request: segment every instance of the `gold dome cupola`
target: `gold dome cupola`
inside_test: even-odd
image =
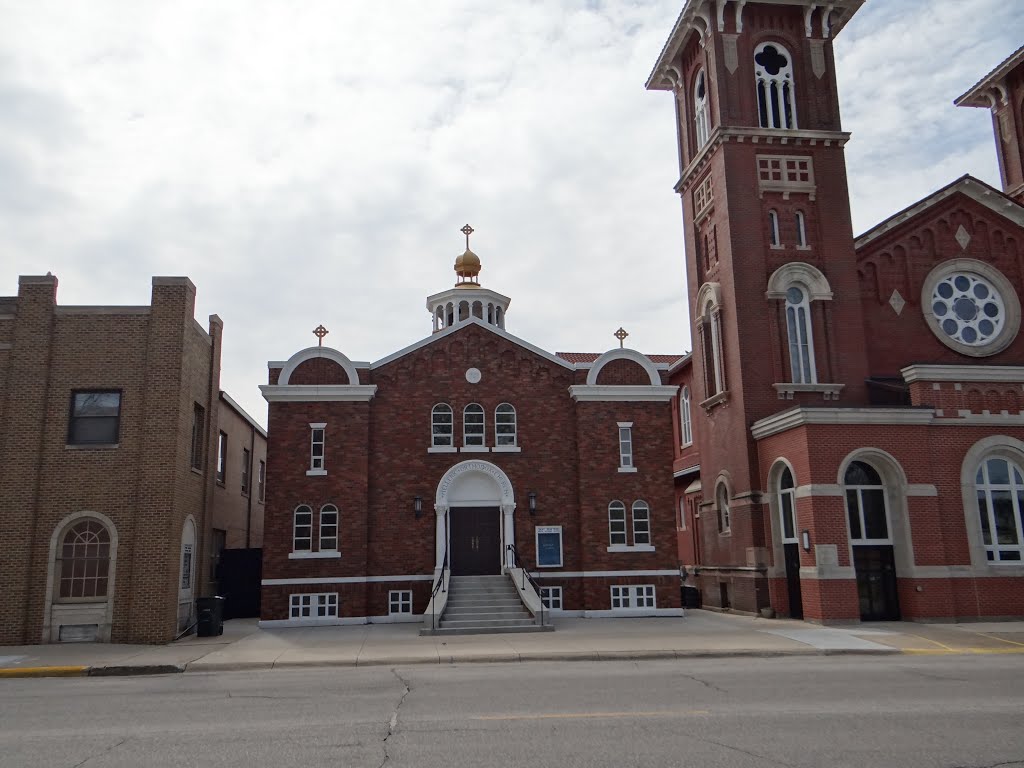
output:
[[[427,308],[433,319],[433,331],[437,332],[467,320],[476,319],[485,324],[504,329],[506,312],[511,300],[495,291],[482,288],[477,278],[482,268],[480,257],[469,248],[469,236],[475,231],[468,223],[460,230],[466,238],[466,250],[456,258],[454,265],[457,281],[454,288],[428,297]]]

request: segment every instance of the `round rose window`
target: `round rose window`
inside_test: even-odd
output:
[[[998,336],[1005,322],[1005,308],[1000,294],[992,284],[977,274],[958,272],[947,276],[935,285],[932,295],[932,311],[940,329],[953,340],[969,346],[987,345]]]

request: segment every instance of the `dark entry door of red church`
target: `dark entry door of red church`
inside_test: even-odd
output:
[[[500,538],[500,510],[496,507],[459,507],[451,510],[450,514],[451,524],[450,543],[451,547],[451,571],[453,575],[492,575],[500,573],[501,565]]]

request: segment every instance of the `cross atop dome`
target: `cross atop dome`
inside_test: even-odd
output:
[[[469,237],[475,230],[467,223],[460,231],[466,236],[466,251],[456,258],[454,268],[458,277],[456,287],[479,287],[477,277],[482,268],[479,257],[469,249]]]

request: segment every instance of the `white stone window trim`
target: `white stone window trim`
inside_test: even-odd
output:
[[[451,446],[432,446],[427,449],[427,454],[458,453],[458,448]]]
[[[889,494],[882,472],[870,462],[859,457],[847,463],[846,472],[853,463],[860,463],[869,467],[878,474],[882,482],[878,484],[847,484],[844,477],[843,490],[844,508],[846,512],[848,527],[850,514],[848,491],[855,491],[857,495],[857,511],[859,519],[860,536],[855,538],[851,529],[848,534],[851,544],[871,546],[885,546],[894,544],[892,523],[890,511]],[[881,493],[884,511],[887,537],[882,538],[867,538],[866,533],[866,523],[864,497],[864,491],[877,491]]]
[[[318,533],[319,551],[323,553],[337,552],[339,549],[340,512],[337,506],[333,504],[326,504],[321,507]],[[334,516],[334,523],[326,522],[325,518],[329,519],[330,514]],[[325,542],[329,543],[332,538],[334,542],[333,546],[325,546]],[[333,535],[325,535],[325,529],[330,532],[333,528]]]
[[[558,568],[563,567],[564,559],[564,547],[563,528],[560,524],[556,526],[535,526],[535,559],[537,568]],[[540,535],[551,535],[557,533],[559,542],[559,558],[557,563],[553,563],[541,565],[539,561],[540,541]]]
[[[514,406],[507,402],[501,402],[495,409],[494,419],[495,439],[495,450],[502,449],[507,451],[518,447],[518,415]],[[507,430],[511,425],[511,432]],[[507,419],[510,414],[511,420]],[[501,431],[504,426],[505,432]],[[502,442],[504,438],[506,442]]]
[[[693,101],[696,149],[698,153],[707,143],[709,138],[711,121],[708,95],[709,91],[707,80],[706,70],[702,67],[698,72],[694,80]]]
[[[610,585],[610,607],[614,610],[645,610],[656,608],[656,587],[652,584],[644,584],[640,585]]]
[[[808,289],[800,283],[793,283],[788,288],[785,303],[786,337],[789,355],[791,384],[818,385],[813,334],[813,319],[811,313],[811,306]]]
[[[644,500],[637,500],[633,502],[631,511],[634,548],[648,546],[652,546],[652,542],[650,520],[650,506]]]
[[[609,538],[609,550],[615,547],[621,547],[628,548],[628,530],[626,517],[627,513],[627,509],[624,502],[617,500],[612,500],[608,506]],[[621,541],[615,540],[621,536]]]
[[[310,621],[337,619],[339,612],[339,592],[329,593],[292,593],[289,597],[289,618]],[[304,611],[309,612],[304,615]]]
[[[1024,441],[1003,434],[982,438],[968,450],[963,459],[961,475],[962,502],[973,573],[978,576],[1024,577],[1024,562],[1005,561],[1001,562],[988,561],[982,534],[975,482],[976,475],[980,464],[992,458],[1004,458],[1024,468]]]
[[[341,559],[341,552],[335,549],[330,551],[293,551],[288,554],[288,559],[293,560],[318,559]]]
[[[466,405],[463,409],[463,445],[461,450],[467,452],[486,452],[488,449],[486,445],[486,412],[482,405],[474,402]],[[472,422],[468,418],[471,414],[474,418]],[[479,451],[473,451],[477,448],[483,449]],[[472,426],[474,431],[469,431]],[[479,422],[475,418],[479,416]]]
[[[799,210],[795,213],[796,235],[797,233],[796,247],[800,250],[810,250],[807,238],[806,217],[803,211]]]
[[[389,590],[388,603],[389,607],[388,616],[401,615],[411,615],[413,612],[413,594],[412,590]]]
[[[715,499],[715,507],[717,519],[718,535],[731,535],[731,522],[732,518],[731,505],[731,493],[727,484],[724,480],[720,480],[716,486]]]
[[[979,465],[978,472],[983,474],[983,481],[980,485],[975,481],[976,497],[985,494],[987,511],[986,516],[992,544],[982,543],[988,564],[1000,568],[1024,565],[1024,500],[1024,484],[1014,480],[1014,474],[1024,475],[1024,469],[1019,462],[1005,455],[992,454],[985,457]],[[1013,521],[1017,544],[1002,544],[997,541],[998,533],[992,497],[993,492],[1007,492],[1010,496],[1013,512]],[[989,476],[989,463],[993,461],[1005,461],[1008,465],[1008,483],[994,483]],[[1001,559],[1005,552],[1016,553],[1017,559]],[[976,510],[980,522],[981,510],[979,506]]]
[[[779,216],[775,209],[768,210],[768,221],[769,247],[772,249],[780,249],[783,247],[781,239]]]
[[[563,586],[542,586],[540,589],[540,598],[542,603],[547,610],[554,611],[561,611],[563,607]]]
[[[636,468],[634,464],[632,430],[633,422],[617,422],[618,432],[619,457],[620,461],[619,468],[619,472],[636,472]]]
[[[325,463],[326,443],[326,422],[309,423],[310,431],[310,464],[306,475],[326,475]]]
[[[612,553],[646,552],[655,552],[656,550],[655,546],[647,544],[638,545],[634,544],[632,545],[612,545],[607,548],[607,552]]]
[[[776,40],[766,40],[754,49],[755,99],[759,112],[759,123],[762,128],[782,130],[798,130],[798,122],[793,61],[792,55],[786,47]],[[787,58],[787,63],[774,75],[755,61],[769,47],[775,48],[779,54]],[[764,109],[761,108],[762,94],[764,99]],[[787,100],[789,109],[787,116]]]
[[[724,365],[721,312],[722,308],[721,284],[709,282],[702,285],[697,294],[695,319],[697,334],[700,341],[702,358],[704,362],[704,377],[705,399],[700,404],[706,411],[729,398]]]
[[[921,306],[926,323],[934,335],[946,346],[963,355],[973,357],[987,357],[1001,352],[1013,342],[1019,332],[1021,319],[1020,300],[1011,282],[995,267],[977,259],[959,258],[945,261],[935,267],[923,281],[921,295]],[[993,340],[985,344],[969,345],[952,338],[942,329],[940,320],[933,311],[933,296],[938,284],[959,273],[973,273],[988,282],[999,295],[1005,317],[1002,327]]]

